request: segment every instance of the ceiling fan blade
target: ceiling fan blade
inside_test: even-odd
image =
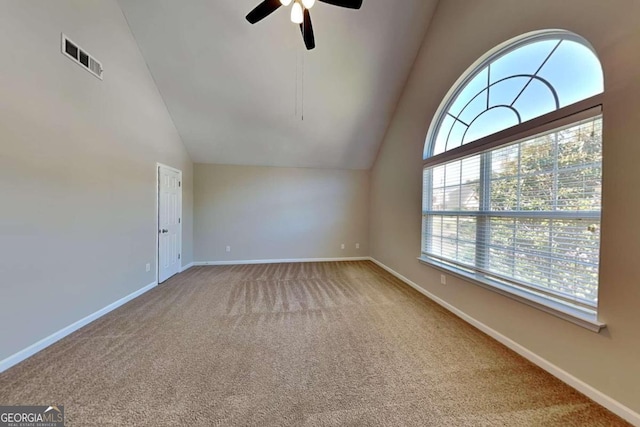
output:
[[[318,0],[320,1],[329,4],[341,7],[349,8],[354,9],[360,9],[362,5],[363,1],[364,0]]]
[[[311,50],[315,48],[315,39],[310,14],[308,9],[304,9],[304,19],[302,24],[300,24],[300,27],[307,50]]]
[[[246,16],[247,21],[254,24],[265,18],[276,10],[282,5],[280,0],[264,0]]]

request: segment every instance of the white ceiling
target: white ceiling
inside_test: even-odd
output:
[[[208,163],[351,169],[367,169],[371,167],[438,0],[365,0],[361,10],[350,10],[318,2],[311,10],[317,48],[306,52],[298,25],[291,24],[289,17],[290,8],[281,8],[257,24],[251,26],[244,17],[262,0],[118,0],[179,132],[194,163]]]

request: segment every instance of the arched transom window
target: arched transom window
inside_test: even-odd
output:
[[[494,50],[469,69],[445,98],[431,124],[424,148],[424,176],[422,260],[469,277],[482,284],[558,311],[562,317],[597,328],[596,312],[598,292],[602,143],[601,95],[604,89],[602,67],[589,43],[573,33],[554,30],[523,36]]]

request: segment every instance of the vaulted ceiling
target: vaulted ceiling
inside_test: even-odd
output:
[[[316,50],[306,51],[297,25],[290,23],[289,8],[283,7],[259,23],[251,26],[244,17],[262,0],[118,0],[177,128],[194,162],[205,163],[352,169],[368,169],[372,164],[428,26],[437,0],[365,0],[361,10],[345,9],[318,2],[311,10],[317,45]]]

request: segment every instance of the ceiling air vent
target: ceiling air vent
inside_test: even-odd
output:
[[[102,80],[103,71],[102,64],[75,43],[69,39],[66,35],[62,34],[62,53],[82,67],[97,77]]]

